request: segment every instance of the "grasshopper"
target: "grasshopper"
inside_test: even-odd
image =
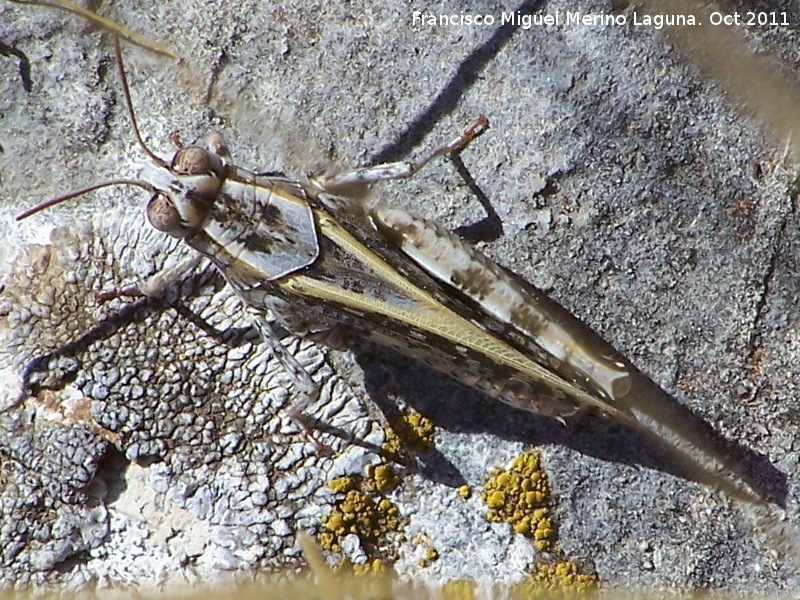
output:
[[[114,39],[117,64],[135,138],[152,163],[139,179],[114,179],[47,201],[18,216],[17,220],[99,188],[131,184],[152,194],[145,213],[152,227],[180,239],[198,252],[195,256],[148,281],[109,292],[105,298],[121,295],[158,295],[173,281],[207,257],[243,302],[257,331],[304,395],[293,411],[297,416],[315,399],[318,387],[296,358],[285,350],[271,318],[288,331],[341,348],[343,333],[352,333],[410,356],[456,379],[517,408],[562,419],[585,409],[599,412],[650,436],[684,464],[691,475],[749,501],[760,502],[763,498],[736,463],[692,426],[672,399],[602,338],[533,285],[488,259],[449,231],[388,204],[357,199],[345,192],[354,186],[411,177],[436,157],[459,153],[488,128],[488,119],[480,116],[464,133],[415,162],[400,162],[368,167],[336,175],[310,177],[305,184],[279,175],[261,175],[237,166],[220,134],[209,135],[206,145],[182,146],[175,136],[177,151],[168,159],[160,158],[145,145],[137,126],[118,40]]]

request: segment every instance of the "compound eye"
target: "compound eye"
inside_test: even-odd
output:
[[[214,170],[214,164],[208,151],[198,146],[192,146],[178,150],[173,159],[171,169],[175,174],[194,175],[200,175],[207,174]]]
[[[157,192],[149,201],[146,211],[147,217],[151,225],[158,231],[169,233],[181,228],[181,222],[179,213],[168,196],[161,192]]]

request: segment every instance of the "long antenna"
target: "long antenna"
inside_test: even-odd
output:
[[[15,221],[20,221],[29,217],[41,211],[84,194],[106,187],[117,185],[129,185],[139,187],[151,193],[155,193],[155,188],[148,183],[140,180],[122,179],[114,179],[86,187],[52,199],[42,203],[26,211],[15,217]]]
[[[114,35],[114,47],[117,61],[118,71],[121,79],[122,87],[127,109],[130,117],[134,133],[138,143],[145,153],[158,165],[165,168],[169,168],[169,165],[162,159],[153,153],[145,144],[140,134],[132,103],[128,82],[122,58],[119,36]]]
[[[15,220],[20,221],[48,208],[66,201],[96,190],[116,185],[129,185],[141,188],[151,193],[155,193],[155,187],[145,181],[121,178],[107,181],[92,185],[49,200],[31,208],[17,216]],[[142,149],[158,166],[168,169],[169,165],[146,146],[139,131],[133,107],[127,78],[124,67],[118,34],[113,36],[116,59],[126,106],[137,142]]]

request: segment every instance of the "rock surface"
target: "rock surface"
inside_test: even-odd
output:
[[[97,303],[93,294],[153,272],[186,251],[149,228],[142,210],[146,198],[122,188],[94,194],[16,225],[12,217],[37,202],[103,179],[136,176],[145,159],[133,140],[108,37],[72,16],[6,3],[0,6],[0,40],[25,54],[30,64],[32,89],[26,92],[13,57],[0,57],[0,220],[5,252],[0,298],[4,369],[0,400],[0,583],[152,587],[168,579],[212,581],[233,570],[295,567],[302,562],[293,532],[321,530],[321,519],[341,506],[330,481],[374,473],[389,421],[415,410],[436,424],[433,448],[415,452],[416,468],[398,467],[400,484],[384,495],[403,519],[403,537],[387,529],[373,549],[359,537],[342,539],[343,555],[357,562],[376,553],[408,578],[442,581],[468,577],[507,584],[525,579],[542,555],[507,523],[489,523],[480,490],[491,473],[530,449],[540,450],[549,481],[558,555],[576,562],[607,586],[765,591],[798,589],[798,572],[769,528],[756,527],[745,509],[720,493],[676,475],[666,460],[626,429],[593,417],[560,423],[515,411],[385,350],[359,345],[353,353],[336,353],[296,339],[289,346],[325,386],[314,413],[340,434],[317,433],[330,452],[321,454],[287,414],[294,396],[285,376],[251,332],[236,299],[212,270],[196,273],[159,301]],[[220,129],[243,167],[299,175],[333,164],[340,167],[397,160],[448,139],[481,112],[489,116],[493,128],[461,156],[479,194],[448,161],[437,162],[411,181],[383,185],[372,193],[471,236],[486,253],[551,294],[726,439],[745,448],[752,472],[785,506],[790,528],[798,529],[800,304],[798,300],[800,240],[794,166],[783,153],[784,141],[768,138],[713,81],[653,27],[634,25],[630,7],[626,26],[499,24],[503,10],[539,11],[539,4],[473,3],[469,14],[492,14],[494,25],[428,25],[413,21],[413,11],[460,15],[448,2],[422,7],[351,2],[141,2],[106,15],[167,45],[184,59],[179,64],[127,45],[124,50],[139,128],[157,154],[170,152],[169,133],[177,130],[186,142]],[[789,13],[790,26],[741,28],[755,49],[778,57],[789,77],[796,77],[797,13]],[[600,14],[596,4],[554,1],[544,12]],[[457,492],[464,483],[475,492],[466,501]],[[439,557],[419,565],[426,548]],[[22,383],[37,393],[20,398]]]

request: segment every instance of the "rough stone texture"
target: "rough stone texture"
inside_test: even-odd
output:
[[[4,566],[17,584],[42,582],[66,563],[69,578],[153,578],[191,563],[201,573],[256,564],[278,567],[293,563],[294,530],[313,527],[334,495],[324,487],[330,477],[361,473],[368,461],[365,450],[335,437],[324,442],[333,456],[320,458],[300,426],[289,417],[291,380],[254,340],[239,303],[212,268],[196,275],[158,300],[97,302],[94,293],[159,268],[185,251],[142,223],[139,215],[111,211],[100,226],[89,223],[53,229],[51,246],[29,245],[13,260],[4,291],[5,341],[14,370],[35,399],[6,397],[2,431],[8,478],[3,492],[4,518]],[[323,385],[319,408],[312,413],[352,437],[380,444],[383,434],[374,429],[353,389],[334,374],[319,349],[308,343],[293,343],[288,347]],[[119,567],[131,562],[130,572]]]
[[[800,244],[794,168],[782,154],[782,142],[767,139],[708,78],[650,27],[411,26],[411,12],[459,13],[446,2],[417,6],[332,2],[182,2],[116,7],[112,17],[167,44],[185,59],[180,65],[126,46],[125,52],[140,129],[156,152],[167,153],[171,130],[191,141],[213,128],[223,131],[240,165],[301,174],[329,163],[353,165],[395,159],[448,138],[480,112],[489,115],[493,129],[462,157],[483,198],[444,160],[411,181],[381,187],[375,193],[479,238],[481,249],[556,297],[722,435],[748,449],[755,471],[766,464],[781,476],[763,481],[785,503],[790,524],[798,529],[798,389]],[[6,247],[2,297],[6,373],[0,399],[0,553],[3,581],[151,585],[170,577],[207,579],[231,569],[296,565],[295,528],[315,529],[333,498],[324,483],[337,475],[360,472],[377,457],[369,450],[332,435],[321,436],[334,455],[321,457],[287,416],[287,379],[253,339],[236,303],[213,272],[197,274],[158,302],[97,304],[92,294],[178,259],[173,246],[146,226],[139,195],[122,189],[99,193],[16,226],[11,216],[36,202],[105,178],[135,176],[143,159],[130,131],[108,41],[76,19],[33,7],[0,4],[0,40],[24,52],[31,64],[32,91],[25,92],[13,58],[0,57],[1,226]],[[562,424],[505,408],[414,363],[370,347],[342,356],[294,341],[299,357],[326,383],[327,421],[380,444],[380,410],[391,417],[405,404],[431,417],[438,427],[435,447],[392,495],[409,521],[406,539],[424,534],[441,557],[421,574],[413,545],[399,543],[397,569],[408,576],[513,581],[524,577],[536,553],[506,525],[488,525],[479,493],[464,503],[455,490],[464,482],[477,489],[494,466],[505,466],[526,446],[542,448],[552,487],[561,548],[611,585],[774,591],[796,589],[800,582],[793,563],[772,550],[779,544],[729,498],[680,477],[639,437],[596,418]],[[748,30],[754,48],[783,57],[786,73],[797,76],[795,30]],[[545,10],[596,12],[611,6],[554,1]],[[470,6],[473,14],[516,8],[488,2]],[[47,250],[48,226],[67,223]],[[36,398],[18,398],[22,381],[36,389]],[[486,199],[494,211],[487,217],[478,200]]]

